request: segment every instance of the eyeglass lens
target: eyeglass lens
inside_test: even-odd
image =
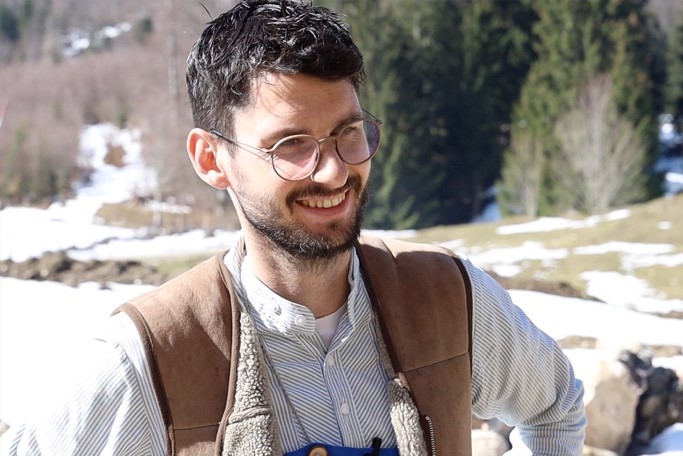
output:
[[[276,145],[272,152],[273,165],[278,175],[287,180],[298,180],[307,177],[317,166],[319,155],[319,141],[308,135],[298,135],[281,140]],[[346,164],[355,165],[368,160],[375,154],[379,146],[380,136],[380,131],[378,123],[372,120],[364,120],[349,125],[340,131],[336,138],[336,147],[340,157]]]

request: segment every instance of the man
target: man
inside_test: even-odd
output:
[[[229,192],[242,224],[242,238],[230,251],[125,306],[111,318],[109,333],[102,339],[100,360],[87,370],[59,406],[46,411],[44,421],[15,427],[13,436],[3,439],[8,454],[187,454],[388,455],[469,454],[470,412],[515,426],[513,454],[581,455],[585,424],[581,385],[558,346],[527,319],[498,285],[482,271],[442,250],[359,236],[372,159],[379,146],[381,122],[362,109],[357,93],[364,77],[362,57],[344,25],[333,12],[293,0],[256,0],[243,2],[208,25],[188,58],[187,82],[196,126],[188,134],[187,149],[197,175],[209,185]]]

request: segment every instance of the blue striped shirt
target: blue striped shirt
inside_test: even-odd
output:
[[[225,259],[242,304],[247,310],[259,331],[268,369],[267,376],[273,392],[273,403],[285,451],[296,449],[311,441],[350,446],[368,446],[373,437],[382,437],[384,446],[394,446],[396,440],[389,421],[386,394],[387,373],[381,367],[377,346],[379,335],[361,275],[357,257],[353,255],[349,276],[351,292],[329,350],[315,331],[315,319],[307,308],[287,301],[273,293],[253,275],[234,249]],[[543,454],[564,455],[582,455],[585,422],[581,382],[574,377],[570,364],[558,346],[532,323],[492,278],[466,261],[473,289],[473,367],[472,390],[473,412],[483,418],[497,417],[507,423],[516,424],[511,455]],[[126,315],[118,314],[109,320],[107,333],[98,341],[96,359],[86,361],[80,370],[58,373],[73,377],[69,391],[49,391],[49,396],[62,399],[53,406],[45,407],[43,415],[27,423],[15,424],[0,440],[1,455],[166,455],[165,433],[137,331]]]
[[[252,274],[247,262],[236,259],[227,262],[232,275],[242,279],[235,282],[236,292],[252,318],[260,335],[267,368],[267,374],[273,395],[273,403],[285,452],[293,451],[311,442],[320,442],[334,445],[363,448],[370,447],[373,437],[381,437],[384,447],[395,447],[396,441],[389,417],[389,407],[387,394],[388,374],[383,369],[378,348],[379,335],[368,294],[360,277],[358,259],[354,254],[349,276],[351,289],[347,302],[347,311],[342,315],[328,350],[315,329],[315,317],[307,307],[285,300],[273,292]]]

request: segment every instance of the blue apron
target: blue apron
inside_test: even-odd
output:
[[[399,456],[397,448],[384,448],[380,449],[364,448],[351,448],[317,444],[311,444],[295,451],[286,453],[284,456],[363,456]],[[315,448],[317,447],[321,448],[316,452]]]

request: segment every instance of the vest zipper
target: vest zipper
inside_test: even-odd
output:
[[[430,455],[432,456],[436,456],[436,449],[435,434],[434,430],[433,423],[430,417],[425,415],[424,418],[427,424],[429,432],[429,441],[428,443],[430,447]]]

